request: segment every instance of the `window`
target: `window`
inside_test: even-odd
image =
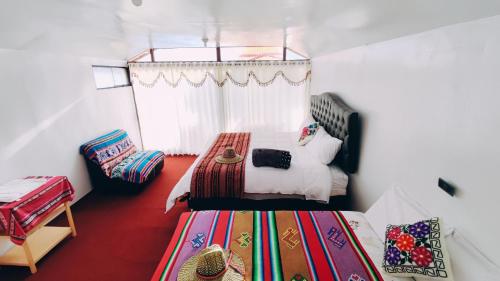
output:
[[[128,68],[124,67],[104,66],[93,66],[93,72],[97,90],[98,89],[102,89],[120,87],[129,86],[131,85],[129,76],[128,72]]]
[[[154,49],[154,58],[156,62],[169,61],[216,61],[217,59],[216,52],[216,48],[175,48],[171,49]]]
[[[283,47],[229,47],[227,48],[221,48],[221,61],[243,61],[268,60],[283,60]]]
[[[286,48],[286,60],[302,60],[306,59],[305,57],[292,50],[288,48]]]
[[[139,58],[133,61],[140,62],[151,62],[151,56],[149,52],[145,54],[144,54]]]
[[[219,61],[247,61],[270,60],[283,60],[284,58],[288,61],[295,60],[306,60],[309,59],[296,52],[288,48],[278,47],[206,47],[195,47],[191,48],[181,48],[159,49],[153,49],[144,51],[132,58],[129,62],[168,62],[191,61],[210,61],[214,62]]]

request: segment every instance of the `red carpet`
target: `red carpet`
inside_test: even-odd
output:
[[[72,208],[78,234],[77,238],[68,238],[55,248],[38,263],[38,272],[32,276],[27,267],[0,267],[0,280],[30,280],[34,281],[49,280],[70,280],[74,281],[83,280],[149,280],[162,256],[165,249],[176,226],[180,213],[188,210],[185,203],[179,204],[171,210],[168,214],[164,214],[166,198],[176,183],[192,163],[196,157],[188,156],[167,158],[161,175],[141,193],[133,195],[114,195],[92,192],[76,203]],[[53,224],[66,223],[65,219],[57,218]]]

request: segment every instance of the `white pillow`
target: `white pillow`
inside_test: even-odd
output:
[[[385,241],[385,232],[388,224],[399,225],[427,219],[433,217],[426,209],[408,195],[402,188],[397,187],[393,187],[384,192],[382,196],[366,211],[365,216],[381,241]],[[449,235],[454,230],[445,224],[443,224],[445,236]]]
[[[324,128],[320,126],[313,139],[309,141],[306,145],[306,149],[312,154],[319,159],[321,163],[326,164],[330,164],[334,159],[337,154],[340,151],[343,141],[329,135]]]

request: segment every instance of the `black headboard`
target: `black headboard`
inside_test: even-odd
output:
[[[315,120],[319,122],[329,134],[343,141],[341,150],[337,155],[334,162],[346,172],[353,173],[357,171],[359,159],[360,134],[361,128],[359,114],[351,108],[338,96],[332,93],[322,93],[324,94],[311,96],[311,113]]]

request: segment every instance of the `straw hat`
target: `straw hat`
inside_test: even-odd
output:
[[[228,146],[230,147],[226,147],[222,155],[218,155],[215,159],[216,162],[218,163],[225,164],[229,164],[241,162],[243,159],[244,158],[240,155],[236,154],[234,147]]]
[[[180,281],[240,281],[244,280],[245,269],[243,261],[238,255],[229,250],[225,250],[215,243],[199,252],[198,254],[188,259],[182,266],[178,274],[177,280]]]

